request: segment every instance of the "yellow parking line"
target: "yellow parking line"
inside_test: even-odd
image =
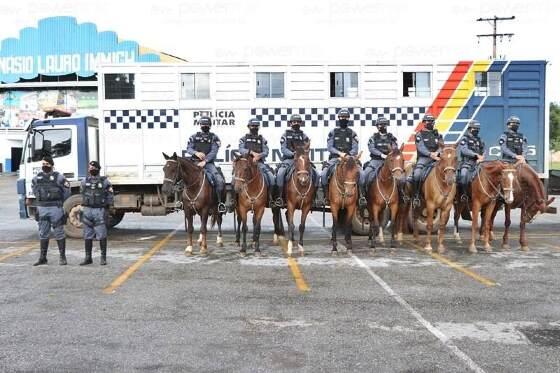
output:
[[[484,277],[471,270],[470,270],[459,264],[450,260],[443,256],[437,253],[430,252],[426,252],[422,247],[410,241],[405,241],[410,245],[420,251],[429,254],[433,258],[446,265],[464,274],[485,285],[489,287],[493,287],[499,285],[499,284],[492,280]]]
[[[288,257],[288,265],[291,271],[295,281],[297,289],[302,292],[306,292],[310,291],[310,288],[303,277],[296,260],[292,257]],[[288,243],[287,240],[280,236],[279,240],[281,245],[284,252],[286,252]]]
[[[111,283],[111,284],[102,290],[106,294],[111,294],[115,292],[115,290],[125,282],[146,262],[155,254],[163,248],[168,242],[176,233],[180,228],[182,224],[164,238],[155,245],[147,252],[140,257],[135,263],[128,268]]]
[[[31,244],[13,252],[7,254],[1,255],[0,256],[0,262],[1,262],[12,257],[20,256],[25,254],[31,251],[36,248],[36,244]]]

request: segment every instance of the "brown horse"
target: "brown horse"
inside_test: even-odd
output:
[[[511,209],[521,208],[520,225],[520,244],[523,251],[529,250],[526,234],[526,224],[532,222],[539,213],[545,213],[548,207],[556,198],[552,197],[547,200],[543,184],[540,180],[538,175],[530,166],[525,163],[519,163],[515,165],[517,172],[517,177],[514,183],[513,195],[514,199],[511,204],[504,204],[505,218],[505,229],[502,242],[502,248],[506,250],[510,250],[509,239],[509,228],[511,224]],[[495,217],[500,206],[504,203],[500,201],[495,206],[490,222],[489,239],[493,239],[493,225]]]
[[[513,203],[513,186],[516,170],[510,163],[499,161],[489,161],[481,163],[469,188],[472,212],[471,243],[469,247],[469,252],[476,253],[476,237],[478,226],[478,217],[480,212],[482,212],[481,227],[485,232],[482,236],[484,239],[484,250],[491,253],[492,249],[489,241],[490,221],[493,212],[498,199],[502,194],[506,204]],[[454,204],[454,235],[459,244],[461,241],[458,228],[459,219],[464,210],[469,210],[469,202],[456,197]]]
[[[261,256],[260,243],[261,221],[266,207],[268,196],[268,189],[264,179],[264,175],[260,172],[257,163],[251,154],[246,156],[234,157],[233,166],[233,188],[236,194],[236,209],[237,219],[236,242],[239,247],[240,243],[241,230],[243,234],[243,238],[240,253],[244,257],[247,250],[246,236],[248,228],[247,225],[247,215],[250,210],[253,214],[253,243],[255,255]]]
[[[329,182],[329,193],[330,207],[333,220],[331,242],[332,240],[332,255],[338,255],[337,244],[337,230],[340,210],[345,210],[345,221],[341,223],[345,234],[345,239],[348,255],[352,254],[352,241],[351,237],[352,231],[352,220],[357,208],[356,204],[358,196],[357,182],[359,177],[360,166],[358,161],[361,155],[361,151],[356,157],[348,156],[342,158],[335,168]]]
[[[182,180],[184,184],[182,195],[182,202],[185,219],[185,228],[188,235],[187,246],[185,250],[185,255],[192,255],[193,251],[193,241],[192,237],[194,229],[193,222],[194,215],[199,215],[201,219],[200,235],[200,255],[206,255],[208,250],[207,241],[207,223],[209,215],[212,215],[211,227],[218,223],[218,244],[222,245],[222,232],[221,228],[222,218],[221,214],[217,211],[217,202],[211,185],[206,176],[204,169],[198,166],[196,162],[186,158],[178,157],[175,152],[171,157],[163,153],[166,162],[163,168],[164,174],[164,181],[162,187],[162,192],[167,195],[171,195],[173,192],[177,183]]]
[[[443,242],[446,228],[456,191],[456,170],[457,164],[456,149],[456,145],[440,148],[440,159],[436,162],[423,183],[421,196],[423,195],[422,206],[413,209],[414,237],[418,241],[418,231],[417,218],[422,208],[426,208],[426,216],[427,222],[426,226],[427,234],[424,250],[431,252],[432,250],[431,238],[433,226],[434,213],[439,210],[440,214],[439,220],[438,241],[438,253],[444,253],[445,249]]]
[[[397,215],[399,207],[399,183],[401,183],[404,176],[404,158],[400,150],[395,150],[388,154],[375,179],[370,186],[368,192],[368,209],[370,225],[369,234],[370,249],[375,250],[375,239],[379,233],[380,217],[387,208],[390,209],[392,229],[391,242],[390,247],[395,249],[395,236],[397,228]]]
[[[300,234],[298,243],[299,255],[304,256],[303,240],[306,218],[312,206],[316,191],[316,187],[313,182],[312,173],[312,165],[309,157],[310,147],[309,143],[302,147],[297,147],[295,152],[293,170],[286,184],[286,196],[287,206],[286,217],[288,225],[288,234],[289,238],[287,252],[288,257],[292,255],[294,237],[295,233],[294,216],[295,209],[301,210],[301,221],[299,227]]]

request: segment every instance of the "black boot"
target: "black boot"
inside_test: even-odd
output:
[[[282,208],[284,206],[283,193],[283,187],[276,186],[277,190],[277,192],[275,202],[276,207]]]
[[[85,257],[84,261],[79,264],[82,266],[92,264],[92,249],[93,243],[91,239],[86,239],[85,242]]]
[[[271,208],[275,207],[275,205],[274,200],[277,193],[277,186],[275,185],[268,187],[268,206]]]
[[[216,194],[218,205],[217,203],[217,208],[218,212],[222,214],[227,212],[227,206],[224,204],[223,199],[223,191],[221,190],[216,190]]]
[[[66,245],[66,241],[64,237],[63,239],[59,240],[57,240],[57,243],[59,251],[60,256],[59,261],[59,265],[67,265],[67,262],[65,254]]]
[[[100,248],[101,254],[100,261],[100,265],[106,265],[107,263],[106,259],[107,245],[107,238],[105,238],[100,240]]]
[[[323,201],[323,203],[325,206],[330,205],[329,196],[329,191],[328,182],[327,184],[322,186],[324,196]]]
[[[367,190],[365,186],[360,186],[359,188],[359,192],[360,196],[359,197],[358,204],[360,209],[364,209],[367,205],[367,200],[366,196],[367,194],[366,190]]]
[[[415,207],[419,207],[421,203],[420,202],[420,192],[421,188],[420,184],[420,180],[418,180],[413,182],[413,197],[412,206]]]
[[[35,266],[47,264],[47,253],[48,249],[49,241],[48,239],[43,239],[41,240],[40,241],[40,256],[39,260],[35,263],[32,265]]]

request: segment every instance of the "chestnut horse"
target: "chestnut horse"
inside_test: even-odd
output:
[[[539,213],[545,213],[548,207],[555,199],[554,197],[547,199],[543,183],[540,180],[538,175],[530,166],[525,163],[516,163],[515,167],[517,171],[517,177],[514,183],[514,188],[513,193],[514,199],[511,204],[505,204],[499,200],[495,207],[490,222],[489,239],[493,239],[493,226],[494,220],[500,205],[504,204],[505,217],[505,229],[502,242],[502,248],[506,250],[510,250],[509,239],[509,228],[511,224],[511,209],[521,208],[520,225],[520,244],[523,251],[529,250],[526,234],[526,224],[532,222]]]
[[[332,229],[332,255],[337,255],[337,236],[336,236],[340,210],[345,210],[345,221],[341,224],[345,234],[345,239],[348,255],[352,254],[352,241],[351,237],[352,231],[352,220],[357,208],[356,204],[358,196],[357,182],[359,177],[360,165],[358,161],[361,155],[361,151],[356,157],[348,156],[342,158],[335,168],[329,181],[329,191],[330,208],[333,220]]]
[[[380,168],[368,191],[368,209],[370,225],[369,234],[370,249],[375,250],[375,239],[379,233],[380,218],[385,210],[390,208],[392,229],[391,242],[390,247],[395,249],[395,236],[397,229],[397,215],[399,208],[399,185],[402,181],[404,176],[404,158],[400,150],[395,150],[388,154],[383,164]]]
[[[427,235],[424,250],[431,252],[432,248],[431,239],[434,214],[439,210],[438,252],[443,254],[446,250],[443,243],[446,227],[455,196],[456,190],[456,170],[457,166],[456,145],[440,147],[439,160],[434,164],[422,186],[421,195],[423,198],[420,208],[413,208],[414,238],[418,241],[418,232],[417,217],[423,207],[426,209],[426,225]]]
[[[514,199],[513,192],[513,184],[516,177],[516,169],[506,162],[497,160],[480,163],[476,174],[469,187],[472,214],[471,241],[469,248],[469,252],[476,253],[476,237],[478,226],[478,216],[481,215],[481,229],[485,233],[481,236],[484,240],[484,250],[491,253],[492,249],[489,240],[490,220],[498,199],[503,196],[506,204],[512,203]],[[469,202],[456,197],[454,204],[454,235],[459,244],[461,241],[459,234],[458,225],[462,212],[469,209]]]
[[[304,255],[303,239],[305,228],[306,218],[312,206],[316,191],[316,187],[313,181],[312,172],[312,166],[309,155],[310,149],[309,142],[304,146],[296,147],[293,166],[294,168],[285,186],[285,193],[287,204],[286,216],[288,227],[288,240],[287,255],[291,257],[295,232],[294,217],[294,213],[296,209],[301,210],[301,221],[299,227],[299,236],[298,247],[300,256]]]
[[[192,255],[193,251],[193,242],[192,238],[194,229],[193,222],[194,215],[199,215],[201,219],[200,236],[200,255],[206,255],[208,251],[207,240],[207,223],[209,215],[212,215],[211,227],[218,223],[218,233],[217,242],[221,245],[223,241],[221,228],[222,216],[217,209],[217,201],[214,196],[215,194],[203,168],[199,167],[196,162],[186,158],[178,157],[175,152],[171,157],[163,153],[166,162],[163,168],[164,174],[164,181],[162,187],[162,192],[167,195],[171,195],[175,191],[175,186],[179,181],[183,181],[184,185],[182,193],[182,203],[185,219],[185,228],[188,235],[187,246],[185,250],[185,255]]]
[[[240,245],[241,230],[243,235],[240,255],[245,256],[247,249],[246,237],[248,228],[247,225],[247,215],[250,210],[253,214],[253,243],[255,255],[261,256],[260,243],[261,221],[266,207],[268,196],[268,189],[264,179],[264,175],[260,171],[257,164],[252,155],[244,156],[234,156],[233,165],[233,188],[236,194],[236,204],[235,206],[237,217],[236,244]]]

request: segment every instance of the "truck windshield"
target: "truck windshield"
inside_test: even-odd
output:
[[[65,156],[71,153],[71,141],[72,131],[69,129],[49,129],[47,130],[39,130],[35,131],[34,143],[32,161],[40,161],[44,155],[49,155],[54,158]]]

